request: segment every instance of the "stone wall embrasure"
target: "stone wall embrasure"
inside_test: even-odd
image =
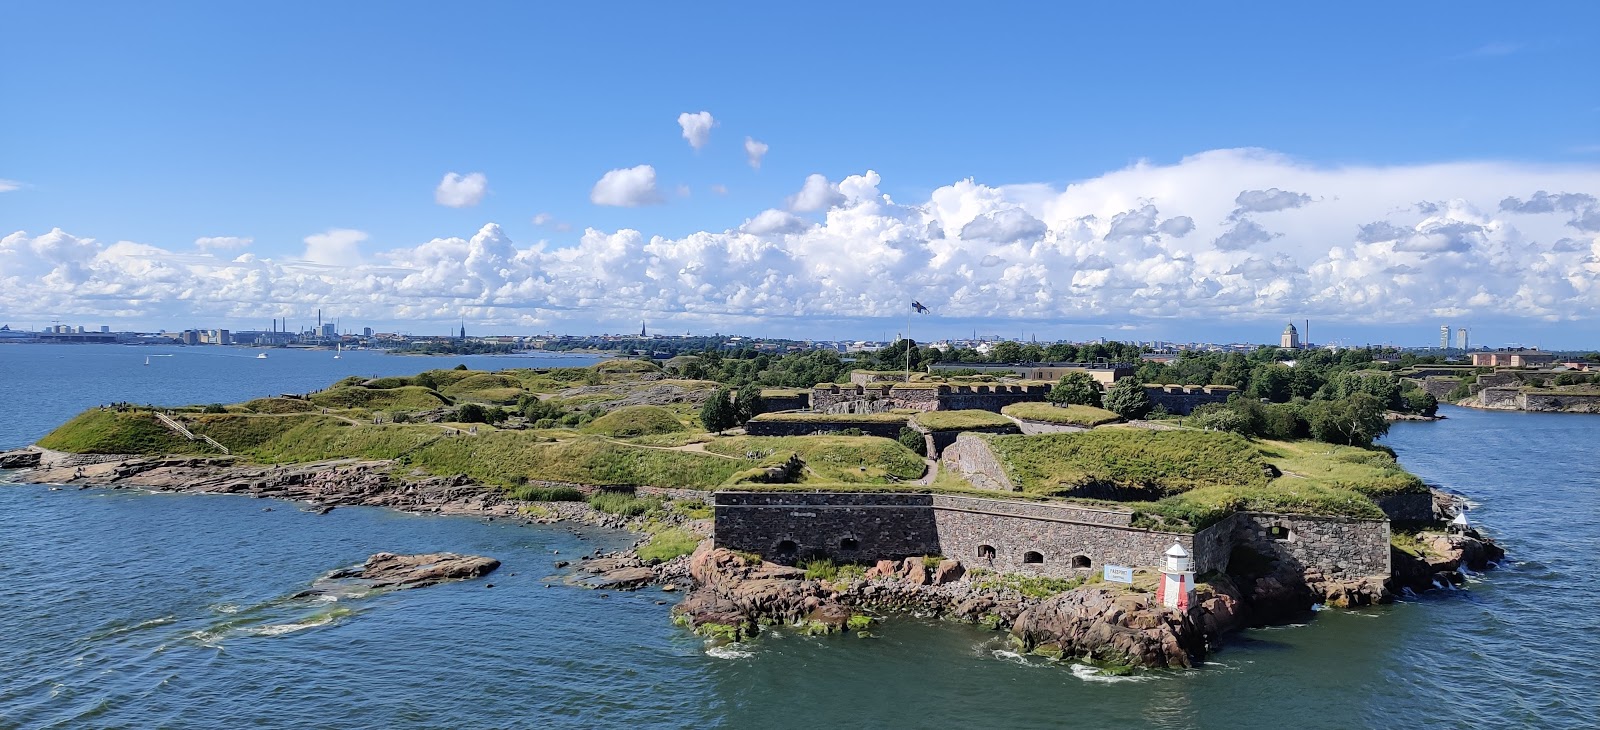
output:
[[[1206,562],[1195,564],[1200,572],[1225,567],[1226,552],[1196,545],[1196,535],[1159,532],[1129,527],[1130,513],[1062,505],[1015,502],[946,495],[918,495],[875,493],[774,493],[720,492],[715,495],[715,539],[717,546],[756,552],[768,559],[791,562],[821,555],[838,560],[867,561],[925,555],[941,555],[958,559],[969,566],[1055,577],[1085,576],[1109,563],[1132,566],[1158,566],[1165,550],[1176,541]]]
[[[1067,505],[1005,501],[949,495],[867,493],[721,492],[715,494],[714,538],[718,546],[755,552],[770,560],[793,562],[816,556],[857,562],[935,554],[958,559],[970,566],[1054,577],[1077,577],[1111,564],[1141,567],[1158,566],[1166,549],[1176,542],[1191,553],[1197,573],[1226,570],[1233,546],[1244,545],[1299,570],[1314,568],[1333,578],[1389,575],[1389,522],[1383,520],[1248,513],[1239,513],[1194,534],[1158,532],[1129,526],[1131,513]]]

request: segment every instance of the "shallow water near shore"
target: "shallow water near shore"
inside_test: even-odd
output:
[[[779,629],[748,644],[712,648],[669,623],[667,610],[678,597],[655,590],[604,594],[549,582],[554,561],[631,542],[625,534],[546,527],[345,507],[319,517],[282,502],[235,497],[0,485],[0,727],[772,727],[1376,727],[1380,726],[1589,727],[1599,695],[1599,586],[1588,567],[1600,539],[1600,461],[1592,457],[1600,416],[1446,410],[1442,423],[1397,423],[1387,439],[1409,469],[1478,503],[1470,517],[1508,548],[1510,565],[1471,580],[1465,590],[1432,592],[1397,605],[1310,614],[1302,624],[1244,632],[1200,670],[1113,677],[1011,653],[998,633],[932,620],[898,616],[873,629],[877,637],[805,637]],[[474,367],[531,366],[528,360],[384,357],[348,372],[325,372],[327,352],[305,358],[304,373],[283,357],[284,381],[245,382],[200,364],[155,393],[118,372],[141,365],[146,348],[0,346],[0,365],[16,389],[0,411],[0,447],[25,444],[79,410],[106,401],[202,402],[315,389],[347,374],[400,374],[465,362]],[[334,601],[291,599],[320,575],[382,551],[457,551],[494,556],[504,565],[486,579]]]

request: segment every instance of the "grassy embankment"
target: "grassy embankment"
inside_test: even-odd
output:
[[[1303,442],[1253,442],[1232,434],[1183,430],[1162,432],[1118,429],[1080,433],[989,437],[989,442],[1011,478],[1026,493],[1060,496],[1122,496],[1122,505],[1139,513],[1135,523],[1165,529],[1199,529],[1239,510],[1378,518],[1383,515],[1370,497],[1425,490],[1420,481],[1403,471],[1386,452]],[[1283,476],[1269,478],[1269,464],[1283,472]]]
[[[796,483],[804,485],[837,484],[885,485],[898,480],[916,480],[925,472],[925,465],[921,458],[895,440],[878,437],[824,435],[784,437],[729,437],[706,443],[705,450],[712,453],[752,460],[759,467],[783,465],[795,454],[805,463],[804,473]]]
[[[1059,425],[1092,428],[1121,421],[1121,417],[1111,411],[1095,407],[1075,404],[1064,406],[1038,402],[1024,402],[1007,406],[1001,410],[1006,415],[1021,419]]]
[[[834,414],[793,412],[791,413],[767,413],[756,416],[753,420],[762,422],[850,424],[851,423],[866,424],[899,423],[904,424],[908,419],[907,414],[895,413],[853,414]]]
[[[911,424],[929,431],[955,431],[1014,426],[1014,422],[999,414],[982,410],[955,410],[953,411],[929,411],[916,414],[910,420]]]

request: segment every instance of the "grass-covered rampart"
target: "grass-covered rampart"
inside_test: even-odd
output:
[[[1020,419],[1058,425],[1092,428],[1121,421],[1121,417],[1109,410],[1078,404],[1060,406],[1049,403],[1035,402],[1025,402],[1008,405],[1001,410],[1003,414]]]
[[[916,414],[911,419],[911,423],[928,431],[954,431],[1004,427],[1016,425],[1010,419],[990,411],[978,410],[955,410],[951,411],[929,411]]]

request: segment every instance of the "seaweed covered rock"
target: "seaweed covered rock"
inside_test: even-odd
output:
[[[1012,630],[1013,639],[1022,650],[1053,657],[1086,659],[1110,665],[1128,667],[1192,667],[1205,652],[1203,632],[1187,614],[1154,604],[1148,596],[1116,593],[1102,588],[1080,588],[1047,599],[1025,610],[1016,618]]]

